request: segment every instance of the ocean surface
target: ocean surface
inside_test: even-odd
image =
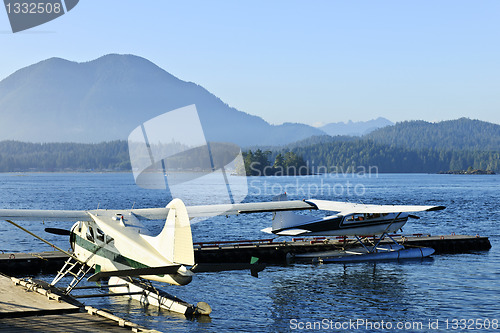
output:
[[[167,291],[191,303],[206,301],[213,309],[210,318],[190,319],[119,297],[86,300],[86,304],[108,309],[120,316],[152,329],[171,332],[285,332],[308,331],[387,332],[401,331],[416,332],[470,332],[500,331],[500,175],[358,174],[333,175],[290,177],[249,177],[247,202],[266,201],[286,190],[291,199],[312,198],[379,204],[445,205],[444,211],[419,213],[421,220],[410,220],[404,228],[404,234],[423,233],[438,235],[450,233],[489,236],[492,250],[461,254],[437,255],[425,260],[379,263],[273,266],[268,267],[255,278],[245,271],[197,274],[188,286],[161,286]],[[165,191],[142,189],[135,185],[133,177],[130,173],[0,173],[0,208],[33,209],[91,209],[98,208],[121,209],[165,206],[169,200]],[[271,225],[271,214],[256,214],[243,216],[218,217],[196,222],[192,226],[194,241],[256,239],[270,236],[259,231]],[[5,222],[0,222],[1,241],[0,250],[7,252],[47,251],[51,248]],[[21,224],[65,249],[69,248],[68,238],[44,233],[44,227],[71,228],[71,223],[30,223]],[[197,188],[186,203],[218,203],[211,193],[210,180],[206,187]],[[149,225],[152,231],[160,232],[165,221],[152,221]],[[52,276],[38,276],[50,281]]]

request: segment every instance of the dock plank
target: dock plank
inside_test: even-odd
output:
[[[56,313],[78,312],[81,308],[65,302],[49,299],[45,296],[33,291],[24,288],[20,286],[15,286],[12,280],[8,277],[0,275],[0,318],[7,317],[21,317],[33,315]]]
[[[4,318],[0,319],[0,333],[10,332],[14,333],[21,332],[79,332],[122,332],[131,331],[131,328],[121,327],[114,322],[98,316],[92,316],[86,313],[73,313],[69,314],[49,315],[39,316],[35,316],[19,318]],[[141,331],[148,331],[146,330],[138,330]]]
[[[52,299],[41,293],[47,293],[46,289],[38,288],[39,292],[18,284],[25,282],[15,279],[17,284],[8,276],[0,275],[0,333],[7,332],[122,332],[126,331],[145,332],[158,332],[148,330],[105,311],[86,306],[87,312],[82,312],[83,308],[66,302],[58,295],[48,293],[58,299]],[[27,286],[34,286],[30,282]]]

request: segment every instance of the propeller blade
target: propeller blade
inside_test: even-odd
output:
[[[408,217],[415,219],[420,219],[420,217],[415,215],[409,214]]]
[[[46,232],[58,235],[68,236],[72,233],[69,230],[56,228],[45,228],[45,232]]]

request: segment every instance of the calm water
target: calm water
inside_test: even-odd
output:
[[[120,298],[93,300],[86,303],[110,310],[139,324],[162,331],[187,332],[226,332],[233,331],[278,332],[297,331],[315,324],[321,331],[398,331],[396,325],[406,325],[406,331],[422,332],[453,331],[472,331],[476,324],[500,319],[500,208],[500,176],[431,175],[415,174],[383,174],[369,177],[348,176],[272,177],[249,178],[249,195],[246,201],[266,201],[285,188],[292,199],[314,198],[384,204],[438,204],[447,206],[445,211],[420,213],[421,220],[412,220],[405,226],[404,233],[457,234],[484,235],[489,237],[493,247],[490,251],[452,255],[437,255],[431,260],[409,262],[314,265],[297,265],[286,267],[268,267],[257,280],[244,271],[198,274],[190,285],[182,287],[166,286],[166,290],[192,303],[205,300],[214,309],[209,319],[192,321],[154,308],[145,308],[136,302]],[[166,206],[168,199],[163,191],[138,189],[129,173],[115,174],[0,174],[0,208],[62,209],[130,208]],[[227,218],[219,217],[193,224],[193,241],[269,238],[260,229],[270,226],[270,213]],[[47,246],[5,223],[0,223],[2,238],[0,249],[9,252],[51,250]],[[60,223],[23,223],[27,228],[41,234],[63,248],[70,248],[65,237],[46,234],[42,229],[48,226],[65,227]],[[194,199],[210,203],[211,198],[209,190],[197,190]],[[157,221],[150,224],[151,229],[159,231],[165,222]],[[457,320],[467,320],[465,330]],[[360,326],[345,326],[357,320]],[[344,330],[334,328],[344,324]]]

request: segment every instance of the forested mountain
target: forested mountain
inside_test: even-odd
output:
[[[500,172],[500,151],[483,151],[463,150],[459,151],[431,149],[411,149],[378,144],[373,141],[360,139],[356,140],[321,143],[310,146],[299,146],[291,149],[269,150],[265,151],[257,150],[253,152],[249,150],[245,155],[246,175],[286,175],[332,173],[355,173],[369,170],[382,173],[436,173],[457,170],[476,169]],[[283,156],[289,157],[283,161]]]
[[[419,121],[405,122],[373,132],[375,139],[371,138],[371,134],[362,138],[343,136],[316,136],[287,145],[262,148],[253,148],[245,152],[245,172],[249,175],[261,174],[267,165],[266,174],[294,174],[288,171],[301,168],[299,174],[310,173],[337,172],[357,172],[361,166],[366,169],[373,167],[380,173],[432,173],[471,169],[490,170],[500,174],[500,136],[499,125],[461,118],[457,120],[433,124]],[[36,144],[11,141],[2,141],[0,145],[0,172],[15,171],[111,170],[130,170],[127,141],[115,141],[97,144],[55,143]],[[387,143],[383,141],[383,135],[387,130],[394,140],[386,139]],[[254,168],[249,168],[254,161]]]
[[[433,173],[472,168],[500,172],[500,150],[493,151],[467,150],[411,149],[379,144],[369,140],[352,140],[321,143],[309,146],[300,146],[290,149],[280,149],[271,151],[253,150],[245,153],[248,175],[255,175],[266,166],[271,166],[275,169],[267,169],[266,174],[287,174],[290,166],[298,168],[303,165],[307,167],[308,173],[341,172],[356,172],[360,168],[376,167],[378,172],[395,173]],[[10,141],[2,141],[0,145],[0,172],[29,171],[130,171],[130,166],[127,141],[118,141],[96,144],[56,143],[39,144]],[[251,171],[250,167],[251,162],[258,162]]]
[[[382,128],[362,137],[342,136],[319,136],[313,137],[280,147],[266,147],[270,164],[279,153],[283,155],[288,152],[292,152],[303,159],[307,164],[311,173],[326,172],[355,172],[360,167],[376,167],[378,172],[393,173],[417,172],[432,173],[459,170],[465,170],[469,168],[500,172],[500,125],[464,118],[434,123],[422,121],[409,121]]]
[[[252,150],[243,153],[244,161],[244,165],[238,165],[235,172],[239,175],[256,176],[285,176],[289,175],[293,176],[298,175],[306,175],[310,174],[307,164],[301,156],[289,151],[283,154],[279,153],[271,160],[272,152],[270,151],[262,151],[261,149],[257,149],[254,153]]]
[[[380,144],[371,140],[361,139],[356,141],[336,142],[315,145],[307,147],[300,147],[290,150],[310,163],[311,172],[357,172],[359,166],[366,168],[376,167],[379,173],[434,173],[452,170],[464,170],[470,167],[476,169],[491,170],[497,173],[500,172],[500,150],[493,151],[475,150],[463,150],[429,149],[423,148],[417,149],[405,148]]]
[[[100,171],[108,170],[117,171],[130,170],[130,165],[128,149],[128,145],[126,141],[118,141],[96,144],[60,143],[28,143],[12,141],[2,141],[0,144],[0,172],[27,171]]]
[[[423,121],[407,121],[398,123],[393,126],[388,126],[374,131],[363,137],[374,141],[378,143],[398,147],[402,147],[418,149],[428,148],[437,149],[460,150],[491,150],[496,151],[500,150],[500,125],[477,120],[473,120],[466,118],[459,118],[461,119],[431,123]]]

